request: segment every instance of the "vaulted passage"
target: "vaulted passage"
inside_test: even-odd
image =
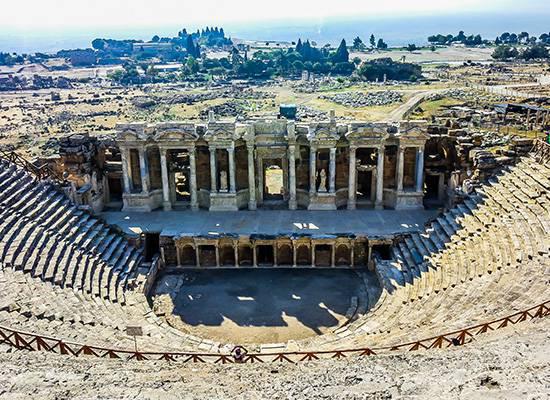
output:
[[[164,248],[165,262],[167,266],[191,267],[196,268],[232,268],[236,267],[249,268],[295,267],[300,268],[366,268],[371,254],[369,240],[365,237],[336,237],[328,239],[325,235],[321,238],[308,237],[292,238],[283,236],[271,239],[240,236],[242,237],[225,237],[218,239],[212,239],[188,237],[181,237],[174,241],[176,257],[169,257],[172,251],[164,240]]]

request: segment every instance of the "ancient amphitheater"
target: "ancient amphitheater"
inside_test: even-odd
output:
[[[239,192],[239,141],[228,145],[223,126],[197,133],[192,140],[207,140],[220,159],[208,168],[194,167],[202,161],[199,149],[189,158],[191,195],[182,222],[185,232],[133,235],[124,224],[115,225],[113,214],[94,212],[98,193],[107,193],[93,180],[70,186],[66,181],[72,155],[65,155],[60,165],[37,167],[12,154],[2,153],[0,160],[0,345],[5,371],[0,373],[0,397],[9,391],[24,396],[93,396],[77,383],[84,371],[91,371],[96,389],[103,397],[153,397],[155,378],[147,377],[148,370],[158,372],[157,388],[186,390],[185,379],[194,388],[188,398],[242,397],[251,389],[250,398],[269,397],[291,380],[331,373],[343,391],[313,392],[299,383],[294,398],[371,398],[392,398],[396,382],[384,384],[384,373],[410,365],[425,378],[406,389],[402,381],[398,385],[401,396],[429,381],[426,377],[440,373],[452,381],[465,368],[482,373],[495,355],[514,369],[530,342],[530,353],[544,351],[550,310],[550,146],[540,140],[506,166],[500,165],[454,199],[452,204],[432,214],[427,223],[387,234],[358,228],[348,235],[333,232],[296,236],[282,230],[274,235],[232,234],[210,236],[191,232],[185,223],[193,212],[206,217],[210,212],[193,209],[213,207],[261,208],[261,197],[273,194],[256,190],[253,166],[264,168],[262,161],[248,165],[250,187]],[[175,274],[199,268],[303,268],[302,257],[309,268],[352,269],[362,286],[337,326],[316,335],[277,343],[248,343],[245,356],[235,356],[234,347],[243,343],[199,336],[178,327],[154,308],[155,285],[166,271]],[[348,133],[361,132],[360,146],[379,149],[369,164],[372,208],[386,206],[388,213],[418,213],[422,219],[422,180],[434,171],[422,159],[433,138],[405,126],[395,132],[350,126]],[[328,148],[346,133],[332,125],[303,129],[311,144],[310,167],[328,173],[328,183],[312,171],[304,180],[312,185],[300,194],[300,162],[293,157],[299,154],[301,127],[290,128],[288,138],[292,156],[282,155],[284,196],[278,200],[292,209],[280,212],[291,213],[301,207],[326,213],[351,213],[358,200],[347,187],[339,204],[340,152],[327,151],[327,157],[315,159],[315,151]],[[123,205],[131,216],[149,214],[140,208],[178,207],[170,198],[165,147],[156,164],[141,151],[135,153],[127,147],[152,137],[142,132],[129,140],[125,126],[120,133],[118,165],[123,174]],[[525,372],[526,379],[539,379],[531,385],[516,386],[513,398],[548,385],[548,368],[537,378]],[[56,379],[55,392],[31,383],[50,369],[68,377]],[[246,149],[261,148],[261,135],[245,127],[243,160],[247,159]],[[355,185],[355,148],[343,164],[351,187]],[[199,174],[214,170],[216,164],[221,170],[203,180],[212,184],[210,192],[204,195]],[[104,166],[103,188],[110,186],[111,202],[115,191],[108,162]],[[386,173],[375,173],[385,166],[396,179],[395,189],[385,186]],[[127,388],[126,392],[105,392],[101,380]],[[201,386],[201,380],[216,380],[227,392]],[[373,380],[355,394],[350,388],[367,378]],[[116,163],[112,145],[101,157]],[[147,391],[139,392],[130,382],[147,382]],[[27,373],[27,383],[16,383],[12,376]],[[280,374],[269,384],[261,373]],[[131,330],[141,331],[137,350]],[[220,142],[232,150],[220,157]],[[111,371],[126,378],[118,384]],[[248,161],[262,153],[249,151]],[[409,158],[406,145],[417,149]],[[490,388],[494,377],[480,383]],[[54,178],[65,172],[65,182]],[[266,367],[251,367],[255,363],[270,364]],[[431,397],[442,396],[432,387]],[[392,145],[406,150],[388,151]],[[67,384],[65,395],[58,390]],[[353,134],[347,138],[355,147]],[[349,210],[325,211],[343,207]]]

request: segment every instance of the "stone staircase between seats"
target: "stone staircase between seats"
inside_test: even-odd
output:
[[[520,163],[502,172],[466,201],[440,216],[423,231],[410,234],[392,248],[392,261],[377,260],[377,272],[384,289],[375,306],[367,314],[336,334],[313,339],[307,344],[308,348],[330,347],[347,348],[351,347],[392,345],[415,340],[493,320],[547,300],[550,294],[550,167],[546,164],[540,164],[530,157],[525,157]]]

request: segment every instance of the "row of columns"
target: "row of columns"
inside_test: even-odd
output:
[[[310,150],[310,194],[318,193],[318,189],[316,184],[317,172],[316,163],[317,165],[317,148],[311,145]],[[336,148],[332,146],[329,150],[329,156],[330,154],[329,162],[328,181],[329,185],[328,190],[329,193],[335,193],[336,162]]]
[[[413,147],[416,149],[415,172],[415,191],[419,192],[423,191],[424,161],[424,149],[420,147]],[[404,157],[405,151],[409,147],[399,146],[397,156],[397,169],[396,173],[397,189],[398,192],[403,192],[404,167]]]
[[[350,147],[349,166],[348,198],[348,209],[352,210],[356,208],[356,195],[357,191],[356,186],[357,178],[356,153],[357,147]],[[384,155],[384,147],[382,146],[377,148],[378,153],[377,156],[376,179],[375,209],[383,209],[383,199]]]
[[[172,149],[159,147],[162,185],[163,201],[163,207],[165,211],[172,210],[172,205],[170,198],[170,189],[167,156],[167,152]],[[190,173],[189,179],[190,195],[190,205],[192,209],[198,209],[197,181],[196,176],[196,160],[194,148],[188,148]],[[146,194],[150,193],[150,184],[149,165],[146,148],[138,148],[139,161],[141,184],[141,193]],[[130,153],[131,149],[122,147],[121,152],[122,170],[124,190],[125,193],[133,193],[132,176],[132,169],[130,163]]]
[[[235,157],[235,148],[231,146],[226,148],[222,148],[219,150],[226,150],[228,153],[228,171],[225,172],[228,174],[229,182],[229,187],[228,189],[229,193],[236,193],[236,180]],[[211,188],[210,192],[213,193],[219,192],[217,179],[218,175],[217,173],[218,167],[217,153],[218,147],[209,146],[210,158],[210,166],[211,184]]]
[[[132,181],[132,170],[130,156],[130,148],[121,148],[121,154],[122,168],[124,191],[126,193],[131,193],[134,189]],[[136,149],[138,152],[141,186],[141,190],[144,194],[149,192],[150,184],[149,170],[146,149],[141,147]]]
[[[376,179],[376,187],[375,208],[379,209],[383,208],[383,192],[384,160],[385,146],[377,147],[378,154],[377,156]],[[349,164],[349,174],[348,209],[356,209],[356,173],[357,169],[356,164],[356,153],[357,147],[350,147]],[[421,147],[416,147],[415,178],[415,192],[422,192],[423,188],[424,160],[424,149]],[[404,166],[404,154],[407,147],[399,146],[397,151],[396,174],[396,182],[397,192],[403,192]]]
[[[348,209],[356,209],[356,183],[357,179],[356,156],[357,147],[351,146],[349,150],[349,160]],[[295,145],[289,145],[288,149],[289,173],[289,209],[297,209],[296,188],[296,176]],[[163,196],[163,205],[165,210],[171,210],[169,178],[167,160],[167,153],[168,149],[159,147]],[[254,145],[248,144],[247,149],[248,155],[249,210],[257,209],[254,157]],[[384,146],[379,146],[378,151],[376,173],[376,185],[375,208],[383,208]],[[189,148],[190,176],[190,185],[191,209],[198,209],[195,148]],[[142,193],[148,193],[150,188],[150,181],[147,154],[145,148],[138,148]],[[130,149],[124,147],[121,151],[124,191],[129,194],[133,191],[131,178]],[[235,147],[228,147],[223,149],[228,152],[228,161],[229,193],[236,193]],[[423,148],[417,147],[416,153],[415,190],[419,192],[423,191],[423,177],[424,159]],[[317,148],[312,146],[310,150],[310,195],[319,192],[316,184],[317,170]],[[398,146],[396,172],[397,192],[403,192],[404,160],[404,155],[406,147]],[[216,155],[217,147],[209,147],[210,157],[211,192],[218,192],[217,169],[218,164]],[[335,193],[336,159],[336,148],[329,148],[329,193]]]

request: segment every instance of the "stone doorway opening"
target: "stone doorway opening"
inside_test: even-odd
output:
[[[282,159],[268,160],[264,166],[264,183],[265,181],[263,197],[266,202],[280,202],[284,201],[284,192],[285,188],[284,183],[284,172],[282,166]]]
[[[151,261],[155,255],[160,254],[160,233],[144,233],[144,257],[146,261]]]
[[[373,170],[358,170],[357,179],[357,201],[362,203],[369,202],[373,202],[374,187],[373,189],[374,179],[375,174]]]
[[[445,191],[444,178],[444,173],[431,173],[427,172],[425,176],[424,185],[425,190],[424,199],[424,206],[428,208],[434,208],[440,206],[444,204],[444,195]]]
[[[169,152],[169,172],[171,176],[170,182],[172,197],[172,203],[175,205],[185,205],[189,204],[191,199],[190,188],[190,167],[189,154],[187,150],[174,150]]]

